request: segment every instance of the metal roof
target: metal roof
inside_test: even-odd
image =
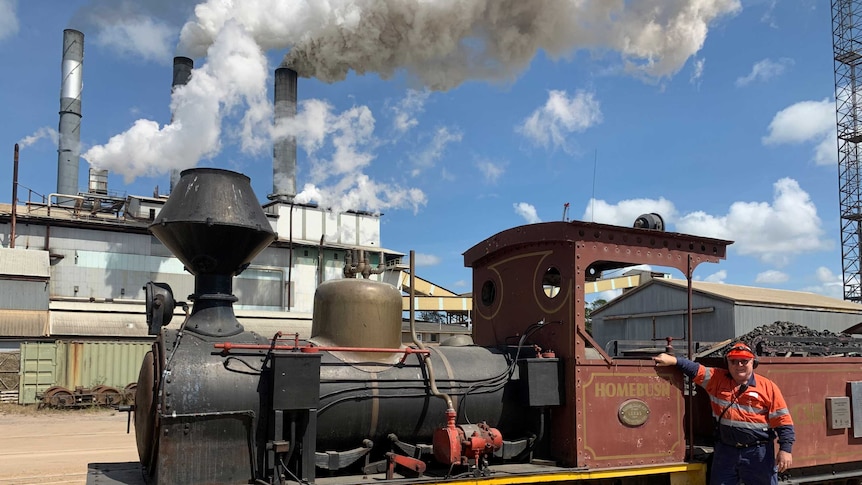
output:
[[[49,312],[44,310],[15,310],[5,309],[0,312],[0,337],[40,337],[49,335]]]
[[[24,277],[38,279],[48,279],[50,276],[50,265],[49,254],[47,251],[35,250],[31,250],[20,248],[0,248],[0,274],[18,277]]]
[[[704,294],[740,303],[746,303],[770,305],[778,305],[790,307],[820,309],[848,313],[862,313],[862,305],[809,292],[773,289],[696,281],[692,281],[692,290]],[[688,281],[681,279],[653,279],[648,284],[659,284],[678,287],[685,289]]]

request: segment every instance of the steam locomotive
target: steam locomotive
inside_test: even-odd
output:
[[[473,269],[473,338],[454,338],[439,345],[401,344],[402,302],[400,291],[389,285],[364,278],[324,281],[315,293],[311,336],[307,341],[291,335],[262,336],[244,329],[233,313],[232,279],[276,238],[244,174],[206,168],[186,170],[150,230],[196,277],[192,305],[179,325],[170,325],[177,304],[167,284],[147,283],[147,319],[156,341],[142,363],[135,400],[134,423],[141,470],[148,484],[412,483],[706,483],[711,428],[708,403],[700,402],[676,368],[655,368],[651,360],[613,358],[585,330],[584,303],[586,281],[605,271],[641,263],[676,268],[690,278],[697,264],[724,259],[729,241],[663,232],[660,216],[646,214],[631,228],[579,222],[550,222],[517,227],[494,235],[464,252],[465,264]],[[827,404],[862,406],[862,359],[762,358],[758,371],[779,383],[804,380],[809,390],[787,396],[791,405],[809,412],[798,416],[793,475],[799,481],[841,480],[862,477],[862,426],[827,423]]]

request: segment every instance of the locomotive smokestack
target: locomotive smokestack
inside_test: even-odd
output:
[[[80,149],[81,100],[83,85],[82,79],[84,36],[82,32],[71,29],[66,29],[63,36],[62,77],[61,81],[58,156],[57,193],[61,194],[76,195],[78,191],[78,181]],[[59,198],[58,205],[72,205],[75,199]]]
[[[195,276],[195,294],[188,296],[194,303],[187,331],[204,335],[226,337],[242,332],[243,328],[234,315],[232,305],[236,298],[232,293],[232,278],[242,272],[256,255],[270,244],[276,237],[250,185],[250,179],[239,173],[209,168],[196,168],[183,171],[176,187],[183,188],[172,193],[149,229],[184,265],[187,271]]]
[[[267,197],[272,200],[291,201],[296,194],[296,139],[292,135],[275,140],[273,150],[273,193]],[[297,101],[297,72],[283,65],[275,70],[274,91],[274,114],[276,127],[280,121],[295,117]]]
[[[173,69],[173,78],[171,92],[173,93],[178,86],[186,85],[190,78],[194,65],[194,61],[187,57],[181,57],[179,56],[174,58]],[[169,193],[172,193],[180,178],[180,170],[175,168],[171,170],[170,175]],[[171,119],[173,120],[173,113]]]

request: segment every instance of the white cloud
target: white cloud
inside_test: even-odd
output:
[[[664,219],[666,228],[669,223],[676,218],[676,210],[673,203],[663,198],[657,200],[651,199],[632,199],[620,201],[616,204],[611,204],[603,200],[590,199],[581,220],[614,225],[631,227],[639,216],[646,213],[657,213]]]
[[[769,132],[762,140],[764,144],[800,143],[818,140],[835,127],[835,105],[827,99],[819,101],[803,101],[792,105],[780,111],[775,115],[768,128]]]
[[[834,124],[830,131],[816,146],[814,150],[814,160],[815,164],[821,166],[836,165],[838,161],[837,128]]]
[[[814,143],[815,147],[812,159],[817,165],[833,165],[837,163],[837,131],[835,119],[835,104],[825,98],[821,101],[803,101],[790,106],[780,111],[775,115],[768,128],[768,133],[761,141],[766,145],[772,145]]]
[[[0,0],[0,40],[13,36],[19,32],[19,21],[17,15],[17,0]]]
[[[727,277],[727,270],[720,270],[716,272],[709,275],[703,279],[703,281],[713,283],[719,283],[724,284]]]
[[[437,161],[441,158],[445,149],[448,144],[462,141],[462,135],[460,131],[446,127],[440,127],[435,132],[433,138],[423,151],[417,154],[411,158],[413,165],[411,172],[411,176],[416,177],[422,174],[422,172],[434,166]]]
[[[520,202],[513,205],[515,212],[522,217],[523,217],[528,224],[537,223],[542,221],[537,215],[535,207],[528,203]]]
[[[608,290],[596,293],[588,294],[585,297],[586,302],[589,304],[597,300],[605,300],[607,303],[622,295],[623,289],[615,289],[613,290]]]
[[[414,258],[415,266],[420,267],[425,267],[438,265],[441,261],[440,257],[434,255],[421,253],[415,253]]]
[[[704,73],[705,67],[705,58],[696,59],[693,65],[693,71],[690,78],[690,82],[693,84],[699,85]]]
[[[745,76],[738,78],[735,83],[738,86],[745,86],[755,81],[764,82],[781,75],[790,67],[794,64],[793,59],[787,58],[781,58],[776,61],[767,58],[758,62],[753,65],[750,73]]]
[[[755,281],[756,283],[773,284],[783,283],[789,281],[789,275],[781,271],[775,270],[768,270],[760,273],[756,275]]]
[[[482,174],[486,182],[494,185],[505,172],[505,164],[501,162],[497,162],[484,158],[480,158],[475,162],[476,166]]]
[[[516,128],[516,132],[520,133],[533,143],[544,147],[560,148],[569,153],[572,149],[567,137],[571,134],[584,131],[602,121],[602,114],[600,108],[600,104],[593,93],[580,90],[573,96],[569,97],[566,91],[551,90],[545,105],[537,109]]]
[[[713,216],[700,211],[687,214],[676,222],[676,227],[679,232],[736,241],[730,248],[741,254],[755,257],[766,263],[781,267],[787,265],[795,255],[826,250],[831,247],[831,241],[823,238],[823,232],[816,208],[809,196],[794,179],[784,178],[774,183],[774,197],[772,203],[762,202],[736,202],[732,204],[727,214],[722,216]]]
[[[815,276],[819,284],[802,288],[801,291],[807,291],[838,299],[844,299],[844,288],[842,274],[834,274],[830,269],[821,266],[816,269]]]
[[[148,17],[138,16],[102,24],[96,34],[95,41],[98,45],[111,49],[124,56],[129,55],[134,55],[146,60],[165,64],[171,61],[177,34],[174,27]]]
[[[431,92],[427,90],[411,90],[407,91],[406,96],[394,106],[390,109],[394,112],[393,125],[396,131],[403,134],[419,124],[416,116],[424,111],[424,106]]]

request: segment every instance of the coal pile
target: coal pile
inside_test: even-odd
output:
[[[857,338],[850,334],[832,332],[828,330],[817,331],[805,326],[790,322],[777,321],[771,324],[760,326],[736,339],[731,343],[709,354],[709,357],[721,357],[738,341],[744,342],[762,356],[862,356],[862,339]]]

